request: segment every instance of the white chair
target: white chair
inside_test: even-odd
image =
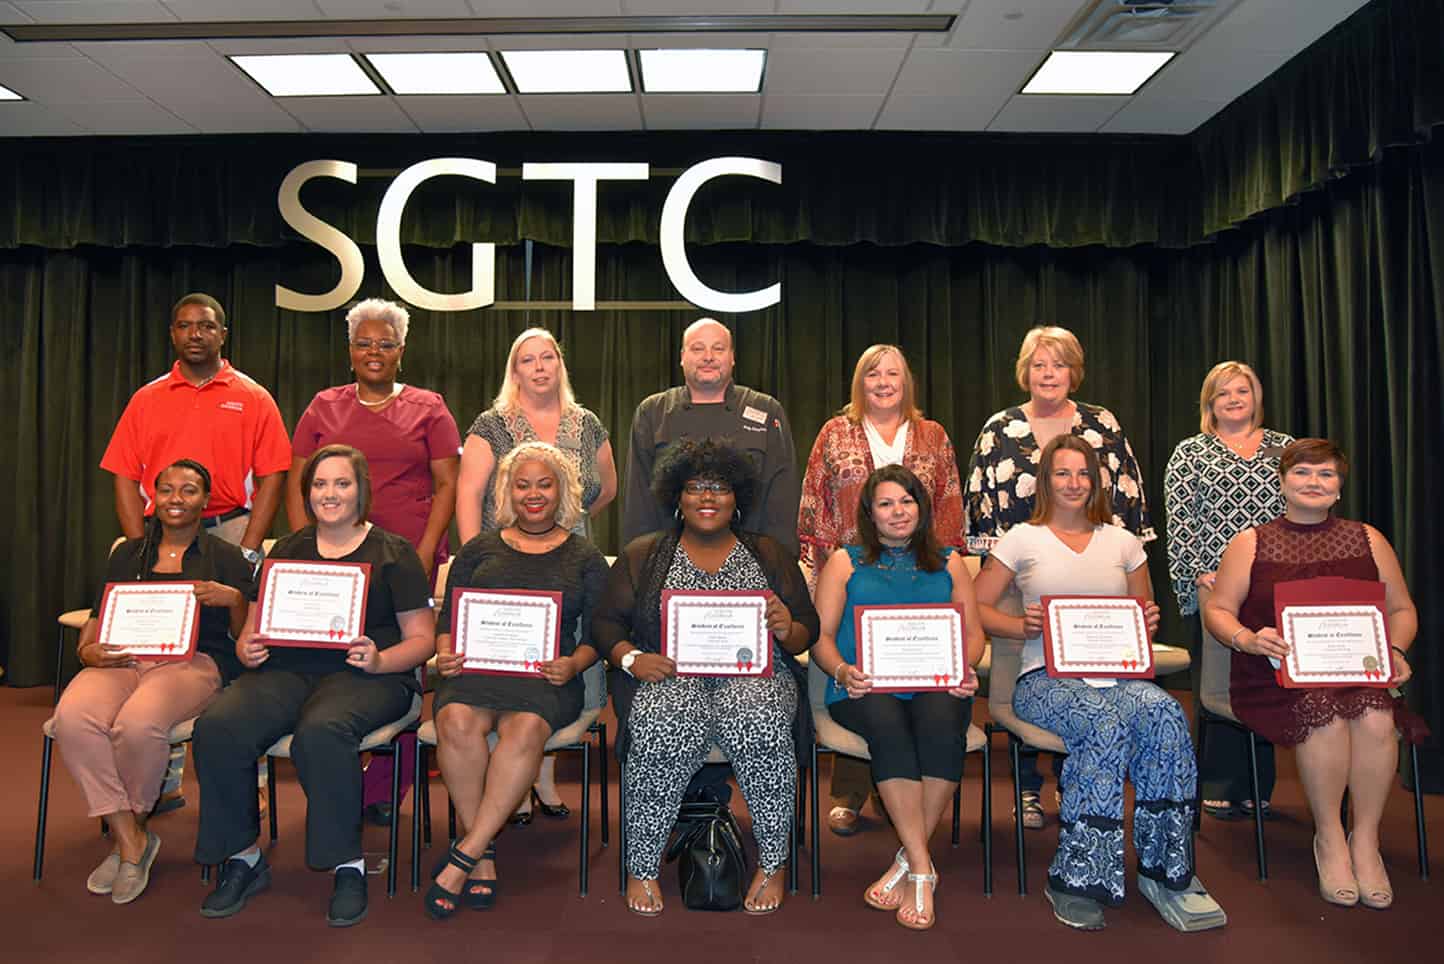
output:
[[[808,671],[808,696],[814,724],[815,737],[811,753],[811,777],[810,790],[812,814],[811,849],[812,897],[821,897],[820,822],[820,800],[818,760],[818,752],[829,752],[869,762],[871,758],[866,740],[858,734],[844,727],[833,719],[825,702],[828,677],[816,664],[810,664]],[[983,891],[986,897],[992,894],[991,800],[987,790],[990,784],[991,764],[991,747],[982,729],[969,723],[967,728],[965,753],[982,752],[984,770],[983,791],[981,795],[981,835],[983,847]],[[961,782],[953,796],[952,845],[956,847],[960,841]]]
[[[392,756],[394,762],[399,763],[397,752],[399,739],[402,734],[416,730],[422,707],[422,697],[415,694],[409,711],[400,718],[365,735],[359,746],[359,751]],[[269,833],[272,845],[277,839],[277,804],[275,759],[291,757],[292,734],[287,734],[279,739],[266,750],[264,755],[267,777]],[[400,796],[400,766],[393,766],[390,801],[393,815],[388,834],[387,896],[394,896],[395,891],[398,848],[398,831],[395,816],[398,812]]]
[[[605,775],[606,726],[598,721],[607,699],[603,662],[599,660],[582,673],[585,694],[582,714],[573,723],[554,732],[544,746],[544,752],[575,751],[582,755],[582,778],[579,859],[579,896],[587,897],[590,859],[591,746],[584,740],[588,733],[595,734],[595,745],[602,759],[603,773]],[[423,826],[428,848],[431,843],[429,785],[424,780],[426,771],[425,760],[428,750],[438,743],[435,721],[429,720],[419,728],[415,781],[420,793],[416,806],[422,818],[418,822],[414,811],[412,825],[412,891],[418,891],[420,883],[420,856]],[[602,829],[603,847],[608,844],[606,785],[602,782]],[[454,841],[457,835],[454,807],[449,803],[449,840]],[[497,733],[493,732],[487,735],[489,746],[494,749],[498,741]]]

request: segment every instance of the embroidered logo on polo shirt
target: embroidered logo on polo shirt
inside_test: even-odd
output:
[[[237,400],[227,400],[219,403],[218,408],[224,410],[239,412],[244,413],[244,402]]]

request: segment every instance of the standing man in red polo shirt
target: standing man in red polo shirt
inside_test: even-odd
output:
[[[261,563],[261,547],[280,504],[291,455],[289,436],[274,400],[267,390],[219,357],[227,334],[224,308],[208,294],[194,293],[182,297],[173,308],[169,333],[178,359],[169,373],[140,388],[128,402],[100,464],[114,475],[115,509],[125,537],[140,538],[153,503],[155,475],[178,458],[191,458],[206,466],[212,476],[212,492],[201,522],[213,535],[239,545],[245,558],[255,567]],[[175,747],[155,813],[163,813],[185,805],[180,789],[186,748]]]
[[[202,522],[216,536],[239,545],[248,560],[259,565],[261,546],[278,509],[291,456],[289,437],[274,400],[267,390],[219,357],[227,334],[224,308],[210,295],[196,293],[183,296],[173,309],[170,332],[177,359],[171,371],[135,392],[121,417],[100,465],[115,476],[115,507],[122,531],[129,539],[142,537],[145,517],[151,507],[155,473],[180,457],[195,459],[210,469],[214,486]]]

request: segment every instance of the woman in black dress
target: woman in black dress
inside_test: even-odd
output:
[[[424,900],[427,914],[439,920],[450,916],[463,904],[479,909],[491,905],[496,893],[494,837],[533,785],[550,734],[576,720],[582,712],[584,689],[580,674],[599,658],[589,639],[592,613],[603,591],[607,570],[603,556],[587,539],[571,531],[581,515],[581,488],[575,468],[559,449],[542,442],[519,444],[502,461],[495,475],[494,499],[501,528],[482,532],[467,543],[452,565],[438,624],[438,669],[443,679],[436,691],[434,707],[440,768],[465,833],[451,848]],[[542,590],[562,593],[559,658],[539,664],[537,679],[462,673],[463,657],[453,651],[451,632],[453,593],[458,588]],[[489,749],[488,735],[494,732],[499,742]]]

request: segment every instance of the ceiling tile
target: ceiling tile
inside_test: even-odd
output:
[[[955,25],[948,46],[961,49],[1017,50],[1040,51],[1049,50],[1084,4],[1081,0],[972,0]]]
[[[109,68],[119,64],[134,65],[141,62],[162,61],[171,61],[179,59],[216,59],[217,55],[205,41],[144,41],[122,43],[82,42],[74,44],[74,49],[88,58]]]
[[[261,39],[231,39],[207,41],[208,46],[222,55],[254,55],[300,53],[348,53],[350,49],[345,38],[265,38]]]
[[[778,0],[777,12],[783,14],[915,14],[928,12],[929,0]]]
[[[957,96],[972,100],[1003,99],[1016,93],[1037,65],[1038,55],[1031,52],[1022,52],[915,48],[910,52],[894,87],[896,93],[934,97]]]
[[[1366,4],[1369,0],[1308,0],[1307,5],[1294,0],[1246,0],[1232,10],[1206,35],[1222,43],[1222,49],[1277,50],[1292,54],[1303,49],[1338,23]]]
[[[475,15],[465,0],[313,0],[327,17],[334,19],[432,18],[469,18]]]
[[[1130,99],[1124,96],[1074,96],[1020,95],[1012,98],[988,127],[988,131],[1034,132],[1096,132]]]
[[[529,95],[521,98],[521,107],[535,130],[641,130],[642,120],[637,98],[630,94]]]
[[[642,96],[642,108],[646,130],[679,130],[683,129],[724,130],[752,129],[756,127],[762,98],[755,94],[739,94],[678,95],[657,94]]]
[[[141,95],[102,67],[83,57],[63,60],[0,61],[0,83],[22,92],[33,99],[48,102],[80,103],[91,100],[113,100],[140,99]]]
[[[980,131],[986,129],[1003,102],[994,98],[968,99],[956,97],[894,93],[889,97],[876,125],[876,129],[923,131]]]
[[[5,36],[0,36],[0,61],[19,60],[51,60],[78,59],[83,56],[70,44],[46,42],[42,43],[29,42],[25,43],[18,43]]]
[[[487,38],[482,36],[431,36],[427,37],[357,37],[348,39],[349,46],[355,51],[375,53],[386,52],[485,52],[489,50]]]
[[[770,48],[775,50],[821,48],[842,50],[849,48],[907,48],[913,45],[915,38],[923,35],[911,32],[805,32],[801,33],[779,33],[771,35]]]
[[[31,17],[21,11],[11,3],[0,0],[0,24],[25,24],[33,22]]]
[[[452,132],[529,130],[528,125],[514,97],[495,95],[484,96],[460,95],[455,96],[414,95],[395,98],[397,102],[423,132],[431,133]]]
[[[148,101],[117,101],[94,100],[83,103],[53,105],[53,109],[68,119],[98,135],[125,134],[177,134],[196,133],[197,129],[159,106]]]
[[[321,13],[311,0],[244,0],[244,18],[251,20],[263,20],[322,19]],[[177,18],[187,21],[236,20],[241,13],[237,8],[237,0],[160,0]]]
[[[205,102],[165,103],[168,109],[204,133],[211,134],[235,133],[295,132],[302,129],[299,123],[270,98],[260,97],[254,100],[244,101],[232,98],[222,102]]]
[[[883,100],[882,95],[769,95],[765,100],[761,126],[770,129],[806,130],[870,130]]]
[[[1157,97],[1144,101],[1136,97],[1101,128],[1102,133],[1131,133],[1188,134],[1227,105],[1221,102]]]
[[[1216,51],[1214,44],[1193,48],[1174,58],[1138,91],[1138,98],[1157,96],[1171,98],[1218,100],[1228,101],[1248,90],[1271,74],[1288,60],[1287,56],[1279,52],[1239,49]]]
[[[528,35],[494,35],[489,38],[489,45],[493,50],[576,49],[624,49],[629,46],[627,34],[545,35],[526,34]]]
[[[773,36],[766,33],[665,33],[659,34],[640,33],[627,35],[626,46],[633,49],[666,48],[671,49],[767,49]]]
[[[416,126],[388,96],[343,96],[339,97],[287,97],[282,106],[311,132],[415,132]]]
[[[38,23],[172,22],[177,18],[155,0],[8,0],[15,6],[30,16]]]
[[[271,99],[259,86],[232,63],[214,55],[204,59],[182,58],[172,60],[142,61],[121,60],[110,65],[110,69],[136,90],[148,97],[166,105],[181,104],[235,102],[240,104]]]
[[[885,94],[893,82],[907,51],[901,48],[854,48],[845,50],[811,49],[774,50],[769,53],[764,75],[764,89],[770,94]]]
[[[7,137],[67,135],[90,134],[88,130],[80,127],[57,113],[53,108],[32,102],[0,103],[0,131]]]

